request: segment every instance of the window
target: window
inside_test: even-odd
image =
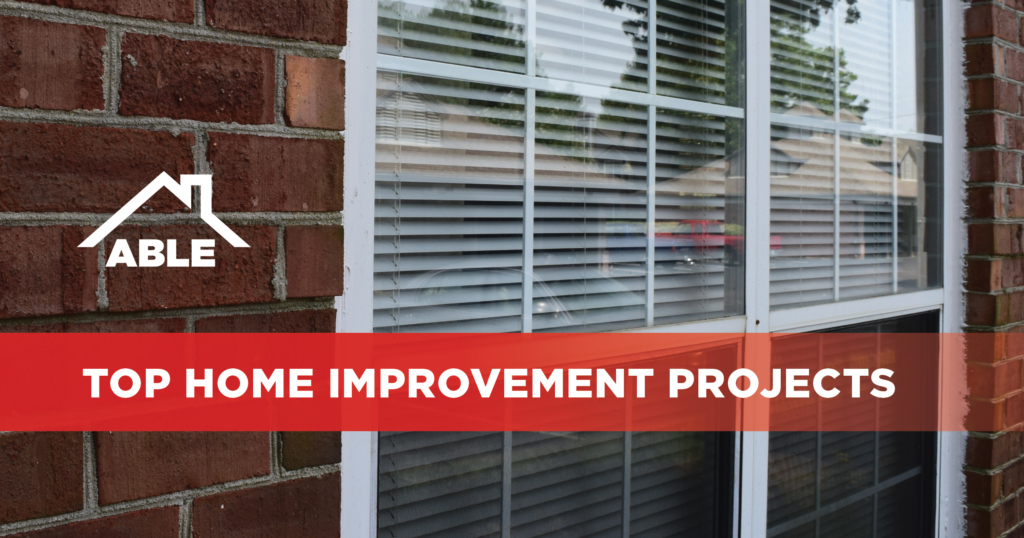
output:
[[[933,508],[925,499],[933,498],[931,478],[934,474],[935,434],[918,432],[774,432],[770,434],[768,482],[768,537],[857,537],[861,536],[926,537],[932,535]],[[876,333],[874,340],[860,337],[853,341],[858,344],[869,343],[868,349],[859,350],[860,356],[874,356],[876,360],[881,352],[883,335],[889,333],[936,333],[939,327],[939,313],[932,312],[831,330],[836,333]],[[884,415],[877,400],[870,421]],[[826,348],[819,352],[825,355],[837,352]],[[826,411],[818,407],[819,420]]]
[[[906,314],[943,309],[943,179],[958,157],[943,150],[943,56],[941,0],[693,0],[379,0],[377,12],[373,331],[381,332],[807,331],[836,326],[883,332],[906,329]],[[931,529],[934,437],[920,434],[766,434],[762,444],[744,442],[740,435],[564,432],[381,432],[373,445],[378,494],[371,503],[377,536],[733,536],[745,521],[767,521],[748,536],[924,536]],[[753,472],[739,463],[762,462]]]
[[[379,6],[374,331],[494,332],[597,331],[630,329],[743,314],[744,196],[742,5],[736,2],[658,3],[653,15],[646,1],[550,0],[541,2],[446,0],[419,2],[382,0]],[[684,222],[703,230],[697,234],[674,232]]]
[[[778,246],[770,261],[771,308],[779,309],[940,287],[940,259],[941,139],[938,135],[941,100],[933,86],[939,79],[938,3],[919,0],[862,0],[855,3],[771,0],[772,63],[772,113],[771,236]]]
[[[401,538],[414,536],[527,537],[558,535],[585,536],[730,536],[732,492],[731,461],[732,435],[711,433],[637,432],[381,433],[379,444],[378,536]]]

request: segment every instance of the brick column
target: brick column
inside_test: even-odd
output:
[[[975,340],[969,352],[970,422],[985,431],[970,432],[965,463],[968,537],[977,538],[1024,535],[1022,526],[1024,475],[1021,430],[1024,419],[1024,395],[1022,391],[1022,365],[1024,350],[1008,344],[1006,334],[1024,332],[1024,189],[1021,184],[1021,155],[1024,150],[1024,122],[1021,87],[1024,80],[1024,48],[1020,21],[1024,4],[981,2],[973,4],[965,14],[965,47],[969,94],[967,130],[969,156],[967,277],[966,284],[966,331],[992,334],[985,347]]]
[[[348,37],[346,0],[0,0],[0,332],[334,332],[334,296],[343,294],[343,201],[345,64],[339,58]],[[339,536],[340,435],[336,433],[0,433],[0,535],[33,538],[140,536],[170,538],[250,536],[257,527],[261,536],[332,538]],[[78,244],[161,172],[213,174],[213,211],[252,247],[238,250],[218,240],[215,268],[105,266],[116,239],[175,239],[183,259],[191,239],[220,238],[200,218],[196,199],[191,210],[168,192],[159,193],[94,249],[79,249]]]

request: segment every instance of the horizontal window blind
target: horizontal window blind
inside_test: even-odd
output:
[[[527,537],[592,536],[649,538],[692,535],[713,536],[724,530],[721,519],[729,520],[728,504],[733,488],[722,463],[732,449],[729,434],[682,432],[514,432],[506,433],[380,432],[379,447],[378,535],[390,537]]]
[[[741,130],[738,122],[712,116],[662,109],[658,109],[655,209],[654,317],[657,324],[677,323],[697,319],[742,313],[742,259],[744,248],[743,206],[744,157],[737,139]]]
[[[519,73],[526,73],[526,49],[524,34],[526,0],[451,1],[441,2],[430,0],[381,0],[378,4],[378,53]]]
[[[533,331],[583,330],[592,332],[645,326],[646,310],[647,129],[647,107],[538,92],[536,112],[536,138],[533,273],[538,281],[534,286]]]
[[[476,84],[381,72],[378,78],[378,121],[376,167],[374,330],[378,331],[466,332],[471,331],[505,332],[521,330],[522,298],[524,167],[524,91]]]
[[[834,299],[835,253],[835,134],[816,130],[791,128],[776,125],[772,127],[770,235],[773,243],[770,260],[770,301],[773,306],[802,306],[830,301]]]
[[[537,3],[536,27],[537,75],[546,77],[584,82],[601,86],[646,91],[648,74],[646,36],[648,5],[644,0],[618,0],[614,3],[601,0],[544,0]]]
[[[657,86],[659,94],[699,101],[742,107],[741,71],[736,56],[743,41],[742,26],[738,19],[744,15],[739,3],[710,0],[690,1],[660,0],[656,7],[656,27]]]
[[[835,30],[835,16],[820,3],[813,0],[772,0],[770,5],[771,19],[771,91],[772,111],[778,113],[790,113],[800,115],[818,115],[830,117],[835,113]]]
[[[937,144],[919,135],[934,123],[938,102],[937,95],[922,82],[929,77],[938,80],[938,22],[933,0],[871,0],[856,3],[771,0],[772,55],[771,79],[773,119],[771,187],[771,282],[770,305],[773,309],[879,296],[940,286],[937,252],[941,239],[936,195],[941,191],[941,167],[933,156],[927,172],[919,168],[927,159],[923,144]],[[897,103],[896,91],[907,91],[915,96]],[[896,136],[864,134],[886,130]],[[812,176],[818,180],[813,188],[806,181]]]

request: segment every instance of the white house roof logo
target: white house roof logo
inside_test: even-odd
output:
[[[151,182],[78,246],[82,248],[93,248],[161,189],[166,188],[188,207],[192,207],[191,199],[192,187],[199,186],[201,204],[200,217],[234,248],[249,248],[248,244],[243,240],[218,218],[212,213],[212,175],[182,175],[180,183],[174,181],[166,172],[163,172]]]

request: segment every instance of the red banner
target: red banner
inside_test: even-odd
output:
[[[615,334],[494,335],[448,334],[356,334],[0,335],[0,430],[235,431],[256,430],[549,431],[944,431],[985,428],[969,411],[964,350],[971,335],[865,334],[730,335],[726,334]]]

